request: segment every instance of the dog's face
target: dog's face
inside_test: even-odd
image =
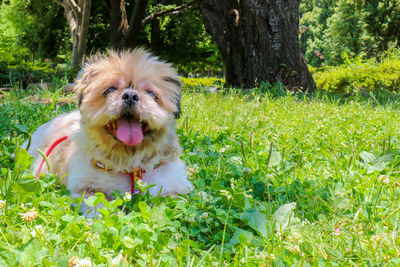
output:
[[[102,56],[92,57],[84,69],[82,77],[77,80],[75,89],[78,96],[79,107],[82,117],[82,124],[91,140],[109,150],[133,151],[146,149],[147,146],[156,144],[168,130],[175,127],[175,119],[180,115],[180,80],[170,65],[160,61],[141,49],[130,52],[110,52],[108,56]]]

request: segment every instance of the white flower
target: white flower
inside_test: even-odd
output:
[[[0,200],[0,209],[1,209],[5,208],[6,204],[6,200]]]
[[[96,239],[99,239],[99,235],[100,234],[96,233],[87,232],[86,242],[92,242]]]
[[[213,199],[212,196],[208,195],[207,193],[203,191],[199,191],[198,193],[199,197],[200,195],[204,201],[208,202],[212,200]]]
[[[185,220],[187,220],[189,222],[195,222],[195,218],[191,217],[189,217],[185,216]]]
[[[229,201],[232,197],[229,191],[225,190],[220,190],[220,194],[226,196]]]
[[[35,208],[34,208],[30,210],[25,213],[20,213],[21,219],[27,222],[31,222],[35,220],[37,218],[38,214],[38,213]]]
[[[92,265],[91,261],[88,259],[81,259],[83,260],[79,260],[77,265],[75,266],[80,267],[91,267]]]
[[[119,265],[123,266],[123,263],[127,261],[126,260],[123,256],[122,253],[123,252],[119,253],[116,257],[112,259],[112,266],[121,266]]]
[[[31,232],[31,235],[34,237],[37,235],[35,234],[40,235],[44,235],[45,231],[45,227],[44,229],[43,225],[38,225],[34,226],[34,228],[35,230]]]
[[[247,167],[244,167],[242,171],[244,174],[248,174],[252,171]]]
[[[68,262],[68,266],[70,267],[74,266],[78,266],[77,265],[79,262],[80,261],[78,256],[74,255],[73,257],[72,255]]]
[[[129,202],[130,201],[132,197],[131,193],[127,192],[126,192],[123,197],[123,199],[125,202]]]
[[[199,218],[201,219],[205,219],[209,217],[207,216],[209,216],[207,212],[203,212],[200,216]]]
[[[390,179],[388,175],[383,175],[379,176],[379,181],[385,184],[389,184],[390,183]]]

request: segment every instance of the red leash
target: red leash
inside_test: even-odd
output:
[[[122,174],[129,174],[132,182],[131,187],[131,193],[134,194],[138,193],[138,191],[135,187],[135,180],[140,180],[142,179],[142,175],[145,171],[140,168],[136,168],[133,172],[122,172]],[[68,136],[63,136],[55,141],[45,153],[46,157],[48,157],[54,148],[62,142],[68,139],[70,137]],[[44,159],[43,159],[36,175],[35,178],[38,179],[40,175],[43,166],[46,160]],[[94,167],[100,169],[104,169],[102,170],[108,171],[107,167],[102,167],[98,165],[97,164],[98,161],[93,161],[94,163]]]
[[[45,153],[46,157],[50,156],[49,155],[56,146],[70,137],[66,136],[63,136],[55,141]],[[38,179],[43,166],[45,162],[45,159],[43,159],[37,173],[35,178]]]

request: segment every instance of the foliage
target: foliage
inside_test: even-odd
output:
[[[65,266],[69,263],[86,260],[94,265],[150,266],[179,265],[213,266],[226,264],[252,266],[267,265],[398,265],[400,261],[398,252],[399,238],[392,238],[400,223],[398,214],[400,194],[398,176],[400,157],[399,141],[396,132],[400,125],[397,109],[400,105],[398,94],[390,102],[377,106],[374,97],[358,101],[332,98],[327,95],[308,96],[287,94],[282,97],[272,97],[255,89],[247,94],[223,90],[200,92],[188,87],[205,88],[219,81],[184,79],[182,117],[178,122],[178,131],[183,149],[183,159],[188,165],[188,175],[197,188],[189,195],[173,198],[133,199],[133,212],[125,215],[116,207],[128,205],[117,193],[115,201],[107,202],[101,194],[88,200],[89,205],[99,200],[104,203],[101,220],[87,220],[77,212],[80,199],[71,201],[65,188],[56,184],[57,177],[49,175],[43,176],[37,182],[26,170],[31,158],[22,150],[16,149],[33,130],[51,118],[76,107],[70,95],[61,95],[61,90],[33,92],[11,91],[0,101],[0,191],[0,259],[1,265],[44,266],[56,265]],[[15,152],[15,161],[10,157]]]
[[[67,44],[69,43],[68,29],[63,14],[63,10],[58,7],[53,1],[49,0],[40,1],[22,0],[11,0],[2,4],[2,14],[4,20],[11,24],[17,34],[13,46],[16,46],[28,49],[30,53],[30,59],[55,59],[59,55],[66,54],[70,48]]]
[[[314,51],[320,51],[325,54],[323,47],[324,43],[324,34],[328,27],[327,20],[334,14],[334,10],[335,4],[337,0],[327,0],[315,1],[308,0],[304,1],[301,1],[300,8],[300,25],[305,25],[308,29],[302,38],[305,38],[306,47],[302,47],[305,52],[305,56],[309,64],[313,66],[319,66],[321,61],[319,59],[315,54]]]
[[[364,54],[368,58],[381,57],[391,48],[399,46],[400,38],[398,31],[400,24],[400,0],[394,0],[385,1],[371,0],[323,0],[319,1],[311,0],[301,2],[300,10],[301,14],[300,25],[304,25],[308,27],[308,31],[301,37],[305,38],[303,50],[306,50],[305,56],[308,62],[313,66],[319,66],[323,63],[327,65],[337,65],[343,63],[345,59],[344,53],[351,57],[359,56]],[[314,52],[318,50],[324,56],[324,60],[319,60],[318,55]]]
[[[55,48],[52,46],[45,48],[48,43],[57,43],[56,38],[47,31],[49,36],[39,32],[49,29],[41,24],[42,28],[36,25],[31,15],[26,14],[27,10],[41,7],[42,9],[46,5],[33,6],[35,7],[25,6],[29,1],[14,0],[7,3],[4,2],[0,7],[0,12],[3,16],[0,16],[0,85],[12,86],[13,84],[19,85],[29,74],[32,75],[31,82],[51,81],[56,75],[60,80],[69,68],[52,65],[48,58],[53,56],[46,51],[51,49],[57,56],[57,51],[53,51]],[[43,56],[42,51],[46,56],[47,60],[40,59],[36,59],[34,52],[39,56]],[[41,19],[51,15],[47,14]],[[45,50],[39,50],[40,47]]]
[[[361,38],[363,27],[361,19],[361,13],[355,2],[346,0],[339,0],[334,10],[334,14],[327,20],[328,27],[324,35],[325,42],[323,46],[324,48],[326,59],[330,64],[336,64],[341,63],[343,59],[342,55],[345,53],[351,57],[358,55],[361,51]]]
[[[183,90],[186,91],[193,92],[191,91],[203,92],[207,91],[216,92],[218,88],[222,87],[224,83],[224,80],[219,78],[212,77],[194,78],[186,78],[182,77],[181,79],[183,84]]]
[[[375,0],[362,0],[361,3],[363,3],[365,11],[364,18],[366,30],[365,36],[363,37],[368,44],[368,50],[365,52],[371,56],[379,56],[382,51],[387,51],[392,46],[399,47],[400,41],[400,36],[398,30],[400,27],[400,1],[396,0],[383,1]]]
[[[392,56],[385,57],[382,62],[377,62],[376,60],[372,59],[365,61],[361,58],[356,59],[351,61],[347,58],[346,63],[340,66],[323,68],[314,72],[314,78],[318,89],[339,93],[351,93],[356,94],[360,93],[367,94],[372,91],[379,91],[400,92],[400,60],[399,53],[395,52]]]
[[[0,41],[0,61],[7,62],[11,69],[20,64],[23,69],[25,63],[33,64],[38,60],[46,60],[54,66],[59,63],[68,64],[71,52],[71,39],[67,22],[63,14],[63,9],[51,0],[40,1],[26,0],[11,0],[2,2],[0,12]],[[160,26],[160,39],[157,47],[153,47],[151,23],[147,25],[141,35],[140,45],[150,48],[162,58],[175,64],[181,74],[186,76],[195,75],[217,75],[221,76],[223,65],[219,51],[209,35],[205,31],[199,12],[188,10],[181,14],[162,17],[158,19]],[[109,47],[110,40],[109,31],[109,24],[110,16],[102,0],[92,0],[90,24],[88,33],[87,54],[95,53],[99,51],[106,51]],[[146,16],[154,12],[172,8],[190,2],[186,0],[174,0],[162,5],[159,1],[150,1],[146,12]],[[128,15],[132,12],[135,1],[127,0],[126,5]]]

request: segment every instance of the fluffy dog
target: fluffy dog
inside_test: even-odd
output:
[[[81,77],[76,80],[75,91],[78,97],[79,110],[59,116],[47,123],[40,126],[33,134],[28,152],[34,157],[33,170],[36,174],[42,159],[36,148],[45,151],[60,137],[68,136],[67,140],[57,145],[48,158],[51,172],[63,177],[62,181],[70,191],[72,198],[81,197],[84,192],[86,197],[101,191],[110,200],[114,190],[119,190],[122,194],[131,191],[133,181],[132,172],[141,171],[143,182],[156,185],[148,190],[151,195],[171,195],[188,193],[193,187],[186,177],[185,165],[179,158],[181,150],[175,130],[176,120],[180,114],[180,98],[181,94],[179,78],[169,64],[163,62],[141,49],[132,51],[112,52],[108,55],[98,55],[89,59]],[[88,218],[96,215],[83,202],[80,209]],[[42,173],[48,172],[47,168],[43,168]]]

